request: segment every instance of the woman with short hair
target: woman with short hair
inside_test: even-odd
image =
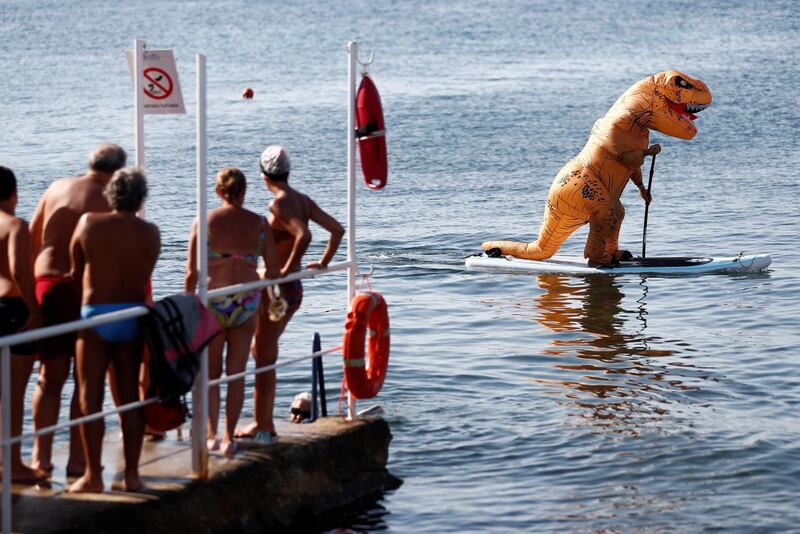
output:
[[[243,207],[246,190],[246,177],[239,169],[228,167],[217,173],[215,192],[223,203],[208,213],[208,288],[212,289],[259,280],[258,258],[263,257],[267,267],[267,277],[274,278],[278,271],[273,238],[265,218]],[[221,334],[215,337],[208,347],[209,367],[209,379],[214,380],[222,375],[223,351],[227,346],[225,364],[227,375],[239,373],[245,369],[251,341],[255,331],[262,290],[256,289],[208,299],[209,308],[223,329]],[[238,450],[234,438],[234,432],[244,400],[244,378],[227,384],[225,433],[221,442],[218,436],[220,397],[219,386],[209,387],[209,413],[207,435],[209,451],[220,450],[228,457]],[[184,289],[194,293],[197,282],[196,252],[197,248],[197,221],[191,231]]]

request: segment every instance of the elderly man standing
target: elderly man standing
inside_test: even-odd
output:
[[[36,294],[45,326],[76,320],[80,317],[80,283],[68,277],[71,268],[69,245],[74,228],[83,214],[89,212],[109,212],[110,208],[103,192],[113,173],[125,165],[127,156],[122,148],[114,144],[104,144],[93,150],[89,156],[88,171],[86,175],[59,179],[51,184],[40,200],[31,223],[32,244],[36,282]],[[75,352],[75,333],[40,340],[39,345],[40,355],[39,379],[33,398],[33,416],[36,429],[53,425],[58,421],[62,389],[69,375],[71,359]],[[32,466],[43,472],[51,472],[53,468],[51,461],[53,435],[49,434],[35,438]],[[69,476],[78,476],[84,471],[78,429],[72,428],[69,458],[66,470]],[[77,384],[73,393],[70,417],[75,418],[79,413]]]
[[[87,213],[79,220],[72,238],[71,251],[73,277],[82,282],[81,318],[85,318],[144,305],[149,281],[160,251],[160,239],[158,227],[135,216],[147,193],[146,177],[139,169],[127,167],[116,172],[104,192],[113,211],[109,213]],[[115,322],[80,331],[76,348],[76,364],[82,416],[96,413],[102,410],[106,370],[111,362],[120,404],[127,404],[138,401],[139,371],[143,346],[138,317]],[[104,424],[101,419],[81,425],[86,467],[84,475],[68,488],[70,492],[102,492],[103,488],[101,459]],[[125,466],[124,485],[126,491],[139,491],[142,487],[138,467],[144,432],[144,411],[140,408],[121,413]]]

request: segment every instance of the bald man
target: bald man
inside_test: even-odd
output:
[[[113,174],[125,165],[127,156],[122,148],[114,144],[102,144],[89,154],[88,171],[85,175],[59,179],[51,184],[40,200],[31,223],[31,230],[36,294],[45,326],[80,319],[81,293],[80,282],[70,278],[71,263],[70,242],[73,232],[81,216],[89,212],[110,212],[111,208],[103,193]],[[64,334],[39,341],[40,357],[39,378],[33,398],[34,426],[38,429],[56,424],[60,410],[61,392],[69,374],[71,361],[75,354],[76,333]],[[51,459],[53,434],[36,437],[33,450],[32,467],[45,473],[53,471]],[[80,476],[84,469],[80,438],[77,427],[73,427],[70,436],[70,452],[66,470],[69,476]],[[77,384],[72,397],[70,417],[75,418],[80,415]]]

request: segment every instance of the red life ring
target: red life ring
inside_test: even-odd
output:
[[[383,297],[378,292],[364,292],[355,296],[347,317],[343,339],[344,373],[347,388],[355,399],[368,399],[374,397],[380,390],[386,377],[390,347],[390,339],[388,307]],[[365,359],[365,340],[368,330],[369,334],[367,356]]]
[[[356,136],[358,141],[361,164],[365,182],[368,188],[376,190],[381,189],[386,185],[388,170],[384,121],[380,97],[377,89],[369,75],[365,74],[358,89],[356,99]]]

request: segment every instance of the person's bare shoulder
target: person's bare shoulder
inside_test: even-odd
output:
[[[29,228],[26,221],[14,215],[7,214],[3,214],[2,218],[0,218],[0,239],[4,238],[7,236],[18,234],[22,232],[26,234],[29,233]]]
[[[294,203],[289,196],[280,196],[272,200],[269,205],[269,209],[272,213],[278,217],[285,216],[292,212],[292,210]]]
[[[157,225],[151,222],[140,219],[142,226],[142,231],[147,237],[150,241],[160,246],[160,231]]]
[[[318,207],[316,203],[310,196],[303,194],[301,194],[303,199],[303,202],[306,207],[308,211],[315,209],[319,208]]]
[[[89,228],[93,226],[97,223],[100,218],[101,213],[86,212],[81,215],[78,219],[78,221],[75,227],[74,233],[78,233],[80,231],[84,231]]]
[[[40,200],[46,202],[49,207],[68,205],[74,193],[75,189],[79,184],[79,180],[82,176],[72,176],[59,178],[52,182],[45,191]]]
[[[48,188],[46,194],[50,192],[57,193],[55,192],[60,192],[74,188],[80,184],[82,178],[85,178],[85,176],[70,176],[56,179]]]
[[[158,227],[155,223],[150,222],[146,222],[146,226],[148,230],[152,234],[156,236],[160,236],[160,231]]]
[[[161,243],[160,232],[157,225],[153,223],[149,222],[145,222],[147,230],[150,235],[149,236],[150,246],[152,246],[152,250],[156,259],[160,253],[161,247]]]
[[[246,215],[248,219],[252,221],[252,224],[259,224],[263,220],[263,216],[250,210],[245,209],[247,210],[244,210]]]

